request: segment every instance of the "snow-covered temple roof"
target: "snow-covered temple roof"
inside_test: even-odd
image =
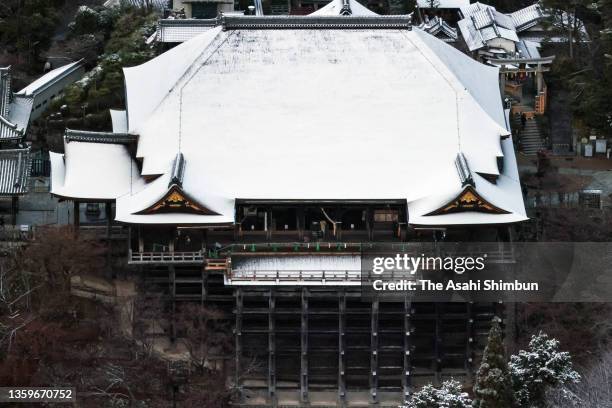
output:
[[[429,225],[510,223],[526,220],[514,154],[498,86],[498,69],[483,65],[419,29],[411,30],[407,17],[250,17],[225,17],[222,26],[214,27],[142,65],[125,69],[128,133],[139,137],[135,156],[142,161],[142,170],[135,178],[136,167],[124,145],[96,144],[105,150],[95,154],[94,143],[66,142],[65,160],[54,154],[52,193],[66,197],[116,198],[116,220],[129,223],[233,224],[236,200],[342,201],[395,200],[407,202],[410,224]],[[458,168],[470,172],[470,185],[463,183]],[[181,169],[180,183],[176,181],[177,162]]]
[[[330,3],[310,14],[310,16],[338,16],[342,15],[349,16],[349,15],[356,16],[376,16],[376,13],[368,9],[355,0],[332,0]]]
[[[28,191],[28,181],[31,169],[31,157],[29,148],[23,149],[0,149],[0,196],[12,196],[26,194]]]
[[[456,29],[452,27],[447,23],[440,17],[436,16],[417,26],[422,30],[446,42],[455,42],[458,38],[458,34]]]
[[[50,152],[52,172],[51,188],[53,194],[62,197],[85,200],[114,200],[123,195],[143,188],[145,184],[141,177],[136,163],[129,153],[129,145],[136,141],[135,136],[124,134],[75,131],[68,130],[64,138],[64,154]]]
[[[18,92],[17,95],[22,95],[26,96],[31,95],[36,95],[63,78],[82,68],[82,60],[80,60],[52,70],[40,77]]]
[[[517,32],[521,32],[534,26],[546,16],[542,9],[539,3],[536,3],[532,5],[519,10],[510,14],[512,20]]]
[[[116,133],[127,133],[127,112],[124,110],[115,110],[111,109],[110,112],[112,124],[113,132]]]
[[[518,43],[519,41],[518,33],[528,29],[534,26],[544,18],[544,14],[539,4],[537,3],[519,10],[510,14],[505,14],[498,12],[494,7],[477,2],[460,8],[464,18],[457,23],[464,39],[470,51],[474,51],[486,47],[488,42],[497,38],[501,38]]]
[[[417,0],[418,7],[423,8],[430,8],[451,9],[460,9],[469,5],[470,0]]]
[[[218,25],[218,19],[160,19],[157,25],[157,29],[155,33],[152,37],[156,42],[171,43],[182,43]]]
[[[32,97],[15,96],[11,89],[11,76],[10,67],[0,68],[0,140],[13,140],[17,141],[22,139],[25,135],[28,126],[31,108],[32,108]]]

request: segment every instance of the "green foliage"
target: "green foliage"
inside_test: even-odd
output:
[[[139,10],[123,10],[123,14],[115,21],[104,49],[103,55],[98,59],[96,67],[86,74],[84,78],[66,89],[64,99],[53,103],[54,113],[60,107],[65,105],[62,111],[66,125],[93,130],[104,130],[110,128],[109,108],[119,108],[125,106],[124,95],[125,95],[122,68],[141,64],[156,56],[155,50],[145,43],[146,38],[152,34],[155,29],[158,16],[154,14],[143,15]],[[90,18],[90,12],[83,12],[85,21]],[[74,26],[76,31],[80,23]],[[99,14],[96,19],[101,20]]]
[[[545,0],[544,5],[575,15],[585,23],[589,36],[590,42],[581,44],[573,42],[561,49],[555,49],[554,53],[557,57],[553,67],[551,78],[555,85],[570,90],[573,96],[572,109],[577,126],[582,126],[594,130],[604,136],[612,136],[612,0],[601,0],[597,1],[587,0]],[[561,29],[576,38],[578,34],[577,19],[572,19]]]
[[[502,330],[498,318],[494,318],[481,364],[478,371],[474,391],[475,398],[473,402],[473,407],[482,408],[511,408],[513,405],[513,397],[511,385],[511,379],[506,358],[502,335]]]
[[[0,5],[0,48],[5,49],[19,57],[26,57],[31,58],[37,56],[41,50],[45,50],[50,46],[54,32],[59,21],[58,9],[64,4],[64,0],[1,0]]]
[[[559,351],[559,341],[541,332],[532,337],[527,350],[520,350],[518,354],[512,356],[509,364],[516,401],[520,407],[545,407],[546,392],[550,389],[566,384],[576,383],[580,382],[580,376],[573,368],[570,353]]]

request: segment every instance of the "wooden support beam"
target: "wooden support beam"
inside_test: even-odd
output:
[[[304,208],[300,206],[300,207],[297,208],[296,215],[297,218],[296,223],[298,231],[298,237],[301,242],[304,238],[305,222],[305,212]]]
[[[268,396],[271,408],[277,408],[276,380],[276,344],[275,321],[275,294],[274,290],[269,291],[268,326]]]
[[[13,226],[16,225],[17,221],[17,216],[19,209],[19,197],[17,196],[13,196],[11,200],[11,223]]]
[[[176,326],[175,322],[176,308],[176,271],[174,265],[168,265],[169,279],[169,285],[171,308],[171,340],[173,344],[176,339]]]
[[[139,225],[137,228],[138,228],[138,249],[140,253],[144,252],[144,239],[143,235],[142,226]]]
[[[116,278],[116,272],[115,268],[112,268],[112,258],[111,251],[112,253],[111,231],[112,213],[111,202],[104,202],[105,209],[106,225],[106,240],[107,250],[106,261],[107,267],[111,269],[111,274],[112,278]]]
[[[338,407],[346,407],[346,330],[346,295],[344,289],[338,292],[338,307],[339,311],[338,316],[338,391]]]
[[[467,316],[466,325],[466,335],[467,333],[465,359],[464,363],[465,365],[466,377],[469,383],[472,383],[473,379],[474,369],[473,363],[474,353],[474,323],[473,302],[467,302],[466,305],[466,312]]]
[[[206,271],[205,267],[201,267],[201,306],[202,304],[203,306],[207,299],[207,288],[208,274]]]
[[[370,403],[374,404],[378,404],[378,348],[379,340],[378,336],[379,316],[379,302],[378,298],[373,298],[371,306],[371,331],[370,354],[370,373],[369,377],[370,393]]]
[[[241,386],[241,374],[242,342],[242,329],[243,307],[243,294],[242,289],[239,288],[234,291],[235,299],[235,304],[236,308],[235,315],[235,385],[238,390]]]
[[[438,387],[441,385],[442,354],[442,314],[441,307],[440,303],[435,303],[435,325],[434,348],[434,369],[434,385]]]
[[[366,211],[366,226],[368,238],[369,241],[372,241],[374,233],[373,232],[373,212],[371,208],[367,206]]]
[[[337,206],[334,210],[334,221],[336,222],[335,226],[336,230],[335,238],[337,241],[341,241],[342,237],[342,217],[345,212],[345,210]]]
[[[308,389],[308,379],[309,361],[308,356],[308,305],[308,288],[302,288],[301,299],[301,353],[300,376],[300,402],[303,404],[308,404],[309,400]]]
[[[78,230],[80,226],[80,204],[77,200],[73,201],[73,224],[76,231],[78,231]]]
[[[406,402],[412,392],[411,375],[411,370],[412,366],[411,362],[412,344],[411,338],[412,330],[412,320],[411,322],[412,305],[407,295],[405,296],[404,303],[404,336],[403,353],[404,351],[403,362],[402,385],[404,396],[404,402]]]

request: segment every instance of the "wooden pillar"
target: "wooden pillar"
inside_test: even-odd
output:
[[[502,98],[504,97],[505,93],[506,78],[505,67],[503,64],[500,70],[500,90]]]
[[[242,225],[241,223],[237,223],[235,224],[234,225],[234,241],[237,242],[241,239],[243,235],[242,230]],[[206,235],[204,235],[204,239],[203,241],[205,246],[206,244]],[[205,233],[203,234],[206,234],[206,230]]]
[[[111,208],[112,203],[110,202],[105,202],[105,206],[106,226],[106,236],[109,241],[111,236],[112,216],[112,206]]]
[[[73,201],[73,222],[74,227],[77,232],[80,225],[80,204],[77,200]]]
[[[378,403],[378,333],[379,314],[378,316],[379,308],[379,302],[378,298],[372,299],[371,310],[371,328],[370,359],[370,403],[374,404]]]
[[[138,229],[138,250],[140,253],[144,252],[144,238],[142,228],[139,224]]]
[[[175,227],[172,232],[171,236],[168,243],[170,253],[174,253],[175,249],[175,242],[177,230]]]
[[[411,318],[412,308],[411,302],[406,295],[404,302],[404,345],[403,352],[404,350],[402,385],[404,396],[404,403],[408,400],[412,391],[411,376],[411,358],[412,344],[411,340],[412,326]]]
[[[235,384],[236,388],[240,389],[241,383],[241,372],[242,342],[242,328],[243,306],[243,294],[242,289],[239,288],[235,290],[236,313],[235,318]]]
[[[464,360],[466,374],[466,378],[470,384],[473,380],[474,368],[473,364],[474,352],[473,348],[475,339],[474,338],[474,323],[473,302],[467,302],[466,305],[466,313],[467,317],[466,322],[466,332],[467,336],[466,343],[465,362]]]
[[[336,208],[334,212],[334,221],[336,221],[336,233],[335,238],[338,242],[342,240],[342,217],[345,211],[341,208]]]
[[[106,229],[106,243],[107,247],[106,262],[107,266],[110,270],[112,278],[116,278],[116,273],[115,268],[112,268],[112,259],[111,255],[112,250],[111,231],[111,226],[112,210],[110,202],[105,202]]]
[[[346,338],[346,294],[343,290],[338,293],[338,307],[339,311],[338,316],[338,340],[339,344],[338,363],[338,407],[346,407]]]
[[[537,94],[539,95],[541,91],[542,93],[544,87],[543,84],[543,72],[541,63],[540,62],[537,66],[536,73],[536,84]]]
[[[272,240],[274,235],[273,235],[276,230],[276,220],[274,217],[274,213],[272,208],[271,206],[268,212],[269,216],[268,217],[269,221],[268,234],[269,239]]]
[[[269,294],[268,332],[268,395],[271,407],[277,407],[276,382],[276,353],[275,318],[275,293],[272,289]]]
[[[172,264],[168,267],[169,275],[169,287],[171,307],[171,340],[173,344],[176,339],[176,326],[175,322],[176,306],[176,273],[175,268]]]
[[[17,216],[19,208],[19,200],[18,196],[13,196],[11,200],[11,223],[14,227],[15,226],[17,222]]]
[[[301,353],[300,376],[300,402],[307,405],[309,401],[308,390],[308,336],[308,289],[303,287],[301,295]]]
[[[366,226],[367,230],[368,240],[371,241],[373,240],[373,212],[371,208],[367,206],[366,213]]]
[[[302,242],[304,238],[305,222],[305,209],[301,206],[297,208],[297,220],[296,220],[298,232],[298,239]]]
[[[435,303],[435,324],[434,347],[434,386],[441,386],[441,378],[442,356],[442,316],[441,307],[440,303]]]

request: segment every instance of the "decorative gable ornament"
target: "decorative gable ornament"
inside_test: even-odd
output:
[[[424,215],[427,216],[442,215],[455,213],[468,212],[478,212],[490,214],[509,214],[509,212],[498,207],[492,204],[480,196],[472,186],[468,185],[457,197],[447,204],[436,210]]]
[[[136,213],[140,215],[145,214],[182,213],[202,215],[220,215],[199,203],[184,192],[182,188],[185,171],[186,162],[182,153],[179,152],[174,160],[167,192],[162,198],[152,205],[147,208]]]
[[[184,213],[202,215],[219,215],[219,214],[202,205],[185,193],[180,186],[174,184],[169,189],[167,193],[158,201],[149,207],[134,214],[142,215],[170,213]]]

